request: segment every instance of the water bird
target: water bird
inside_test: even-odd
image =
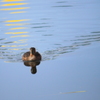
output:
[[[22,60],[25,61],[41,61],[42,57],[40,53],[36,51],[37,50],[33,47],[31,47],[29,52],[24,53],[22,57]]]

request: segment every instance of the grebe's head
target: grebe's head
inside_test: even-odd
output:
[[[33,55],[36,51],[37,50],[33,47],[32,48],[31,46],[30,51]]]

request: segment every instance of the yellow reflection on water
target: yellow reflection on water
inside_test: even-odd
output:
[[[22,5],[29,4],[27,3],[13,3],[9,4],[4,4],[0,6],[11,6]]]
[[[22,19],[21,20],[22,14],[20,13],[24,13],[28,12],[26,10],[29,8],[31,8],[25,5],[30,3],[20,2],[17,1],[26,1],[24,0],[0,0],[0,2],[6,2],[1,5],[0,6],[2,6],[2,8],[0,8],[0,10],[4,11],[2,12],[7,11],[7,15],[8,13],[11,14],[12,14],[12,16],[10,15],[11,16],[10,19],[5,19],[7,20],[3,21],[6,26],[10,26],[5,33],[6,35],[10,37],[10,41],[4,42],[2,46],[1,44],[2,49],[4,47],[9,48],[6,50],[22,50],[22,48],[28,45],[27,42],[28,41],[27,37],[31,36],[30,35],[26,33],[30,33],[25,30],[26,28],[27,30],[27,26],[24,27],[24,25],[29,25],[31,24],[24,21],[28,21],[31,19],[27,19],[27,17],[25,18],[24,14]],[[15,20],[11,20],[12,17],[13,19],[16,15],[17,18]],[[15,38],[13,40],[13,42],[11,38]],[[8,57],[9,60],[9,55],[7,55]],[[21,18],[20,15],[17,14],[21,14]],[[19,30],[22,29],[24,30]],[[18,29],[18,33],[17,31]]]
[[[26,29],[26,27],[18,27],[9,29],[10,30],[22,29]]]
[[[29,23],[21,23],[17,24],[4,24],[7,26],[18,26],[29,25]]]
[[[13,41],[13,43],[24,43],[29,39],[21,39],[23,40]]]
[[[23,46],[27,46],[27,44],[23,45],[3,45],[0,47],[18,47]]]
[[[24,21],[28,21],[30,19],[22,19],[18,20],[8,20],[4,22],[19,22]]]
[[[12,49],[8,49],[11,50],[21,50],[18,48],[14,48]]]
[[[10,2],[21,1],[25,1],[23,0],[2,0],[2,2]]]
[[[10,8],[0,9],[1,10],[16,10],[27,9],[31,7],[19,7],[17,8]]]
[[[29,33],[27,32],[8,32],[6,33],[4,34],[18,34]]]
[[[18,37],[29,37],[29,35],[20,35],[16,36],[11,36],[11,38]]]
[[[26,13],[26,11],[18,11],[16,12],[10,12],[10,14],[14,14],[21,13]]]
[[[21,42],[19,43],[24,43],[29,39],[22,39],[17,41]]]
[[[76,91],[72,92],[63,92],[59,94],[65,94],[76,93],[87,92],[85,91]]]

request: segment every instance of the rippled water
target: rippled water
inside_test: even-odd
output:
[[[56,62],[59,70],[58,72],[60,71],[59,66],[60,68],[60,63],[59,59],[61,59],[61,64],[62,63],[64,63],[63,66],[66,66],[66,58],[68,61],[67,55],[70,54],[75,55],[72,53],[80,49],[80,51],[87,47],[92,46],[94,49],[96,44],[98,48],[97,53],[100,48],[99,44],[100,40],[100,15],[99,11],[100,7],[100,1],[98,0],[88,0],[83,1],[77,0],[46,0],[48,1],[42,0],[35,0],[37,1],[29,0],[1,0],[0,5],[0,58],[2,65],[10,63],[9,64],[8,66],[13,66],[13,61],[14,63],[15,61],[14,66],[20,66],[22,62],[21,57],[24,52],[28,51],[30,47],[36,47],[36,48],[42,55],[42,60],[46,64],[40,64],[41,68],[40,67],[41,71],[42,66],[50,64],[49,66],[56,66]],[[68,92],[70,91],[61,93],[62,94],[73,93],[86,92],[83,87],[81,91],[81,88],[80,91],[75,89],[72,89],[75,91]],[[45,93],[40,95],[44,95],[47,91],[49,96],[49,90],[47,90],[42,92]],[[89,53],[85,52],[87,53],[83,52],[83,55],[87,55]],[[53,72],[52,75],[54,75],[56,79],[57,77]],[[51,95],[56,94],[55,92],[53,93],[50,92]],[[75,56],[78,61],[80,59],[76,56]],[[18,75],[21,75],[20,71]],[[47,81],[44,78],[43,81]],[[63,99],[66,99],[65,95]],[[64,73],[65,77],[67,74]],[[37,91],[36,95],[39,94]],[[54,96],[54,100],[57,98],[55,97]],[[63,82],[65,81],[63,77]],[[98,64],[100,65],[99,61]],[[57,84],[57,81],[56,83],[53,84]],[[50,86],[45,85],[48,87]],[[89,99],[84,98],[87,100]],[[64,61],[62,61],[63,58]],[[21,86],[20,83],[19,86]],[[50,62],[47,61],[49,60]],[[42,85],[44,84],[43,82]],[[12,99],[15,100],[17,99]],[[33,99],[28,99],[31,100]]]
[[[0,26],[1,30],[0,39],[0,51],[1,59],[5,59],[5,61],[11,61],[9,62],[16,61],[21,61],[21,57],[19,56],[24,53],[23,52],[27,51],[30,47],[34,46],[35,47],[44,55],[43,60],[53,59],[61,54],[66,53],[73,51],[81,46],[88,45],[95,41],[99,41],[100,40],[99,21],[99,13],[98,6],[99,8],[98,2],[92,1],[85,1],[81,2],[75,1],[56,1],[58,0],[53,1],[49,1],[47,2],[43,1],[39,2],[40,1],[35,2],[29,1],[25,1],[13,2],[9,3],[5,1],[6,2],[1,2],[1,14],[2,12],[1,18],[1,22]],[[91,10],[93,9],[94,11]]]

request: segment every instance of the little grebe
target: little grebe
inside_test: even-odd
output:
[[[41,57],[40,53],[36,52],[36,49],[33,47],[31,47],[29,52],[24,53],[23,57],[22,55],[22,60],[25,61],[40,61],[42,57]]]

